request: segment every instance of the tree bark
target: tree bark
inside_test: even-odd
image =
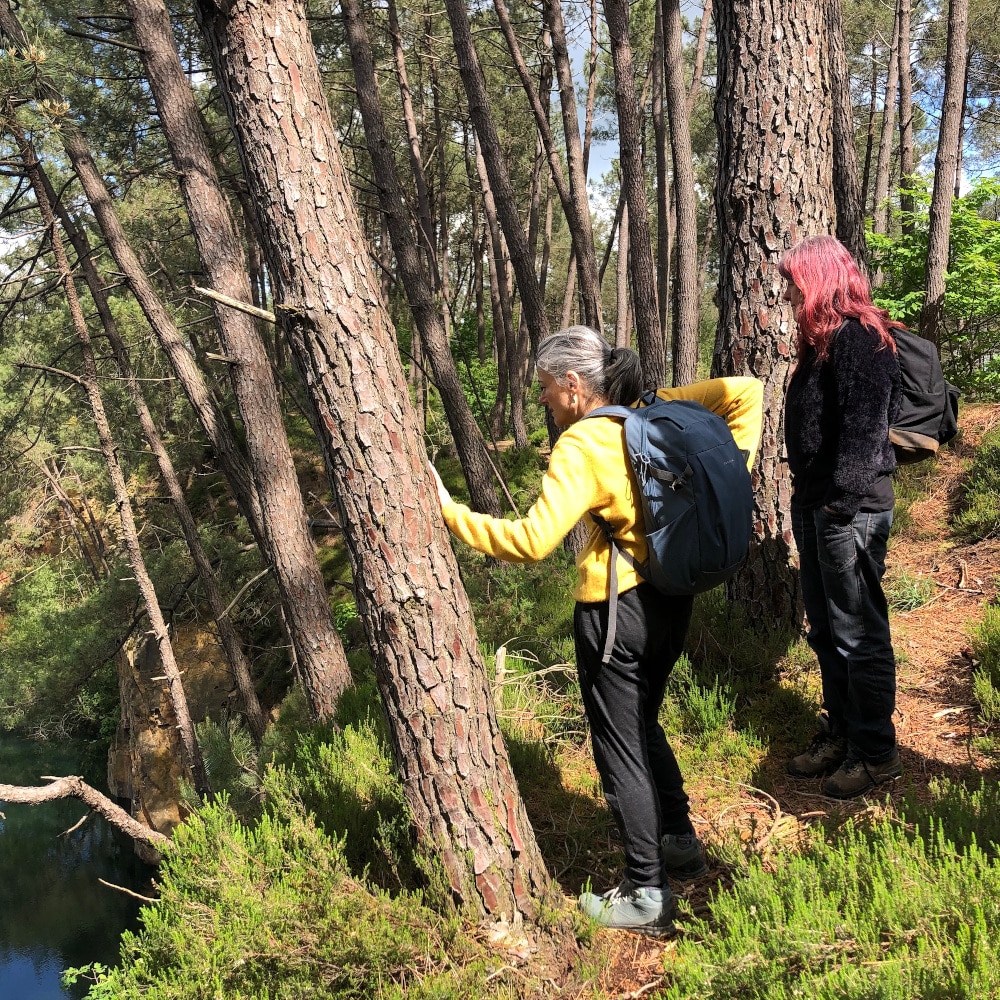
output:
[[[655,251],[657,306],[660,329],[665,332],[669,328],[671,297],[671,241],[673,237],[671,218],[671,198],[674,193],[667,166],[670,142],[668,135],[664,89],[664,0],[655,0],[653,49],[651,58],[652,118],[655,170],[655,210],[656,226]],[[676,345],[672,344],[672,366],[676,367],[676,358],[673,354]]]
[[[934,181],[930,211],[925,277],[925,299],[920,318],[920,335],[936,344],[940,343],[944,317],[945,275],[948,260],[952,206],[966,75],[969,0],[951,0],[949,7],[944,97],[935,163]]]
[[[371,157],[380,204],[387,223],[401,279],[419,335],[429,359],[468,486],[472,505],[478,511],[500,517],[500,507],[492,487],[493,469],[481,434],[463,390],[428,273],[421,265],[418,247],[411,230],[406,197],[396,169],[395,152],[387,131],[378,100],[378,90],[370,44],[357,0],[343,0],[341,8],[349,43],[368,150]]]
[[[616,314],[615,347],[631,347],[630,296],[628,271],[629,247],[628,210],[627,202],[623,201],[622,206],[620,223],[618,227],[618,249],[616,259]]]
[[[632,50],[629,34],[628,0],[604,0],[605,18],[608,26],[615,79],[615,91],[618,119],[622,181],[629,208],[629,261],[638,351],[642,360],[645,387],[654,389],[666,384],[665,348],[657,310],[653,251],[646,196],[640,118]]]
[[[250,467],[259,500],[267,555],[274,568],[308,700],[316,718],[330,718],[339,695],[351,682],[350,670],[331,616],[324,582],[308,528],[306,514],[272,371],[254,317],[213,301],[222,347],[229,360],[227,368],[241,417]],[[252,300],[242,240],[218,180],[212,156],[202,130],[197,106],[180,61],[166,8],[162,0],[126,0],[133,27],[179,181],[198,250],[212,288],[240,302]]]
[[[259,219],[283,328],[323,424],[322,444],[353,570],[360,612],[387,715],[395,759],[419,838],[437,851],[455,900],[491,914],[537,914],[538,896],[551,886],[510,768],[466,596],[437,505],[420,433],[408,404],[393,330],[380,297],[328,110],[302,4],[294,0],[259,5],[240,0],[223,5],[201,0],[194,6],[231,121]]]
[[[891,169],[891,157],[894,123],[893,106],[895,102],[898,80],[899,10],[897,5],[892,39],[888,59],[888,67],[883,102],[883,115],[877,159],[873,201],[872,229],[875,234],[887,234],[890,210],[889,201],[889,184]]]
[[[683,69],[682,27],[679,0],[662,0],[664,13],[664,50],[666,97],[671,139],[676,215],[676,238],[675,307],[672,318],[673,364],[673,385],[680,386],[694,382],[697,376],[699,320],[697,206],[688,107],[688,89],[685,83]]]
[[[902,231],[908,234],[914,231],[913,215],[915,202],[912,194],[907,193],[915,183],[912,82],[910,58],[911,52],[911,0],[898,0],[899,20],[899,38],[898,45],[899,105],[898,110],[899,120],[900,206],[902,216]]]
[[[821,7],[804,0],[716,0],[715,11],[718,46],[718,85],[714,110],[720,138],[716,212],[720,238],[719,347],[714,360],[714,375],[755,375],[765,383],[763,438],[752,474],[755,500],[754,539],[747,564],[730,587],[730,594],[746,607],[749,621],[762,630],[800,625],[802,618],[798,576],[790,560],[794,551],[790,518],[791,482],[783,455],[783,404],[794,341],[791,312],[781,303],[784,285],[776,266],[783,252],[805,236],[831,232],[834,219],[831,100],[826,68],[826,25]]]
[[[5,116],[34,191],[66,297],[71,320],[81,351],[84,374],[76,380],[86,393],[111,483],[128,561],[143,601],[152,634],[156,642],[182,749],[182,763],[198,794],[206,798],[210,793],[208,779],[190,715],[179,668],[175,659],[168,629],[162,613],[153,583],[146,568],[123,469],[118,460],[118,447],[113,437],[99,388],[98,373],[89,332],[64,246],[39,170],[37,159],[8,104]]]
[[[957,142],[954,193],[955,198],[961,197],[961,192],[963,165],[963,156],[966,127],[965,127],[969,90],[969,82],[973,51],[973,47],[970,42],[966,56],[965,77],[962,92],[962,103],[959,121],[959,133]]]
[[[523,309],[535,344],[549,334],[549,326],[535,271],[535,264],[529,249],[499,137],[492,117],[485,80],[473,42],[467,7],[463,0],[445,0],[445,6],[451,26],[459,70],[469,104],[469,111],[486,168],[496,205],[497,216],[506,241]]]
[[[851,85],[845,42],[841,0],[825,0],[828,36],[832,98],[833,155],[833,181],[836,210],[836,236],[849,250],[864,270],[868,269],[868,253],[865,235],[864,205],[861,196],[853,115]]]
[[[862,177],[861,204],[863,213],[867,213],[870,188],[872,157],[874,147],[875,119],[877,101],[878,67],[875,44],[873,39],[871,43],[871,80],[868,119],[866,134],[865,156]]]

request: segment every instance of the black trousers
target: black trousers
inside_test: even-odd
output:
[[[618,596],[617,634],[609,663],[601,663],[608,618],[608,602],[577,603],[573,619],[578,672],[585,709],[589,720],[594,756],[605,796],[619,829],[625,849],[627,877],[640,887],[665,885],[661,861],[660,837],[663,833],[686,834],[693,832],[681,772],[658,719],[667,680],[681,652],[691,616],[693,597],[666,597],[645,583]]]

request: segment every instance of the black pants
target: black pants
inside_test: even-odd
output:
[[[693,832],[681,773],[658,719],[667,681],[683,646],[693,607],[692,597],[666,597],[646,583],[619,595],[617,632],[610,662],[601,664],[607,626],[608,602],[577,603],[574,618],[574,637],[582,696],[590,724],[594,756],[607,801],[617,823],[625,849],[627,877],[640,886],[663,886],[660,839],[662,833],[687,834]]]
[[[792,503],[792,527],[800,558],[800,573],[805,610],[809,623],[808,641],[819,661],[823,688],[823,700],[833,734],[848,739],[848,757],[879,763],[896,753],[896,736],[892,717],[895,709],[896,667],[890,632],[887,602],[882,589],[887,543],[893,515],[891,511],[873,513],[859,512],[850,523],[842,524],[822,509],[806,510]]]

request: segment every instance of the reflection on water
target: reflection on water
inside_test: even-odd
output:
[[[0,803],[5,819],[0,819],[0,1000],[56,1000],[81,996],[87,991],[83,983],[69,990],[59,984],[63,969],[98,961],[109,966],[117,963],[119,935],[126,927],[134,929],[140,902],[98,883],[99,878],[148,895],[152,869],[136,860],[130,841],[94,814],[71,833],[67,833],[88,811],[78,800],[64,800],[35,806]],[[0,734],[0,783],[42,785],[41,776],[79,773],[79,759],[73,745],[31,742]]]

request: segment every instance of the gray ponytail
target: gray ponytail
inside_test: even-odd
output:
[[[602,335],[589,327],[578,325],[557,332],[544,339],[539,346],[535,367],[554,378],[558,384],[564,385],[567,372],[574,371],[579,375],[587,391],[613,404],[626,405],[633,403],[642,394],[643,382],[641,363],[638,354],[627,348],[612,349]]]

